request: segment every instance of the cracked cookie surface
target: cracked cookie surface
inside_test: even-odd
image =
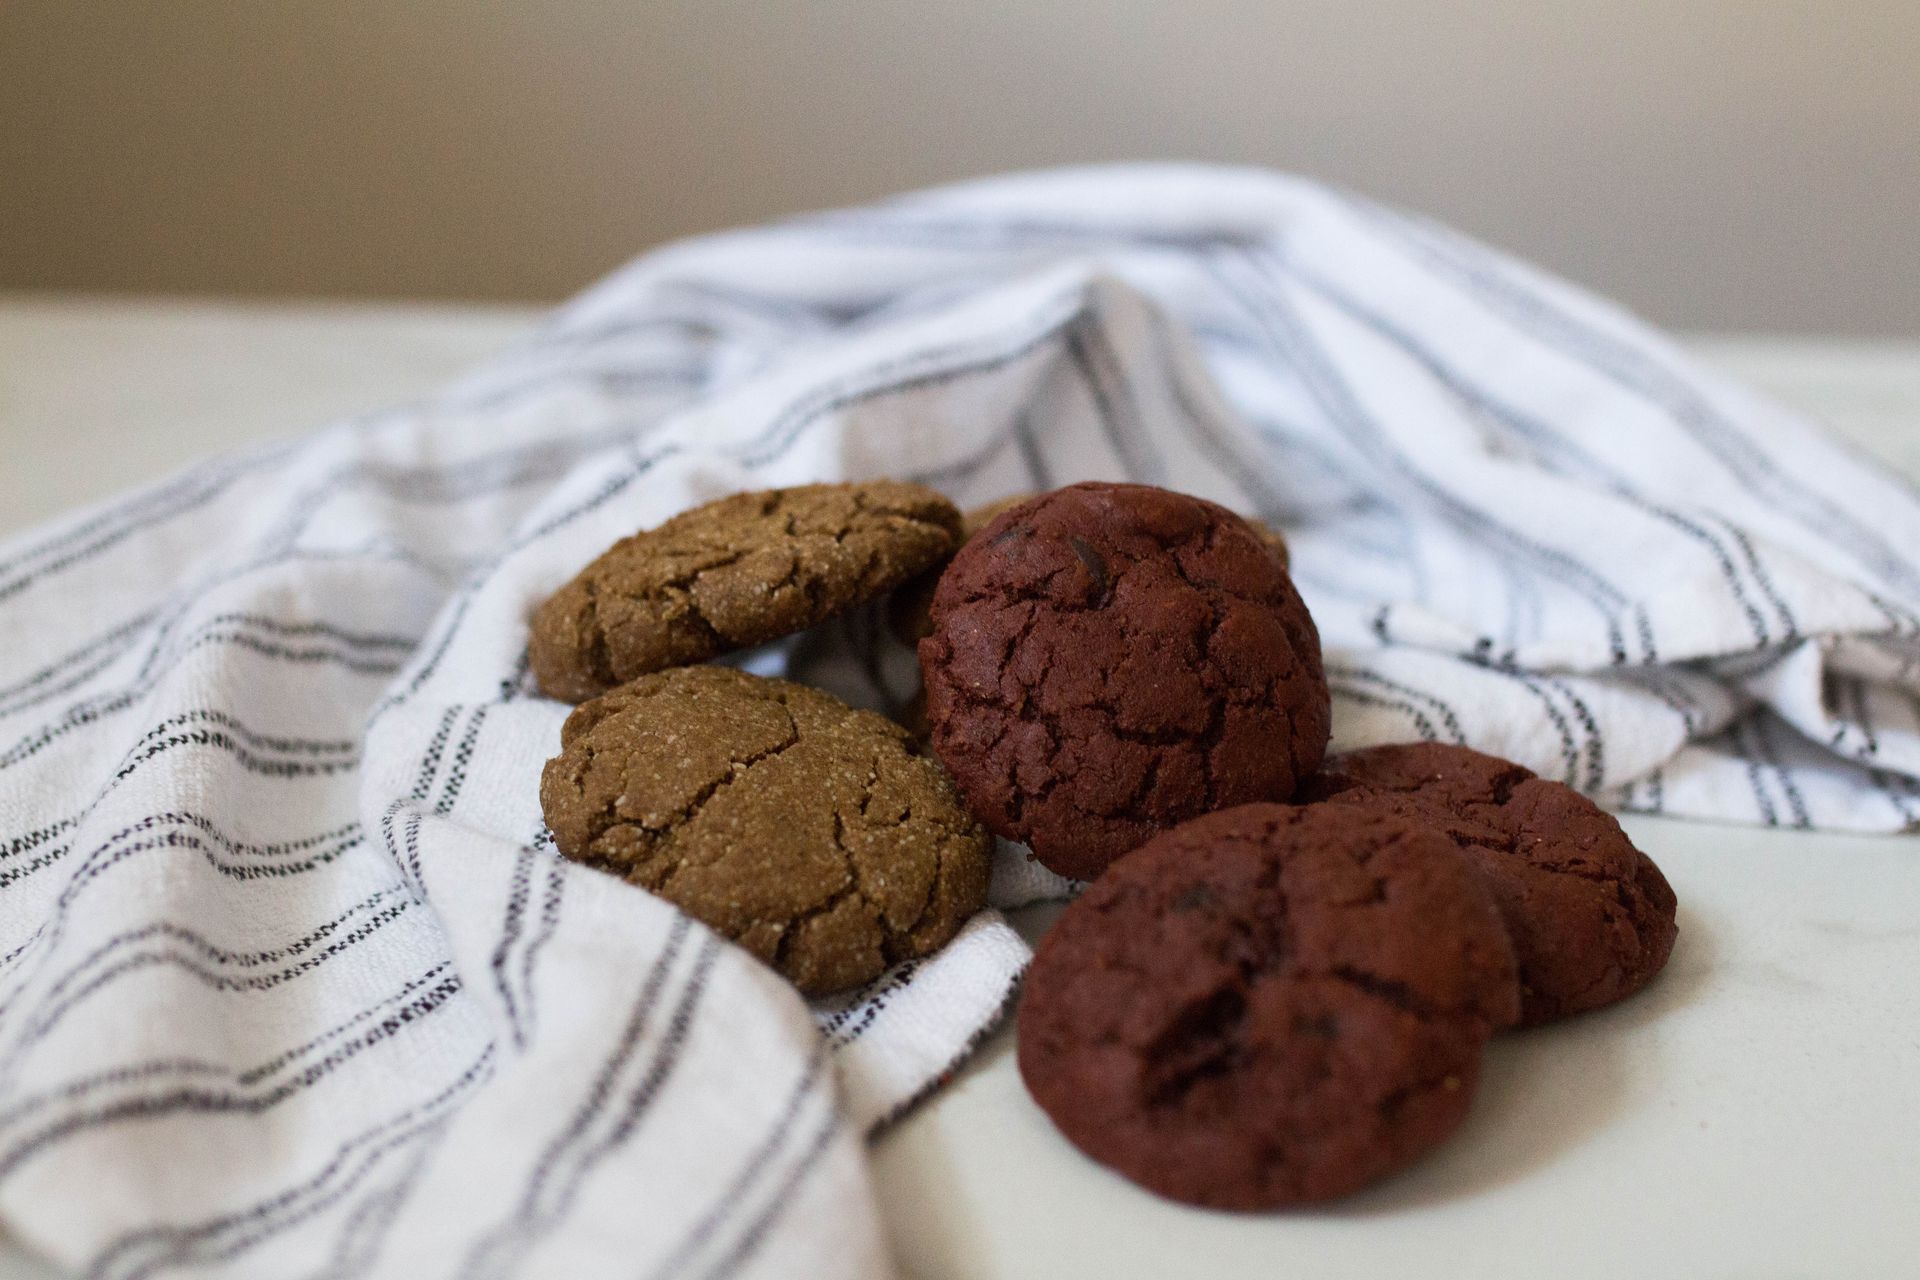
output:
[[[807,687],[722,667],[678,668],[642,677],[576,708],[563,727],[561,754],[546,764],[540,785],[543,810],[560,852],[663,896],[772,966],[808,995],[860,986],[893,963],[932,953],[984,904],[991,839],[964,810],[939,764],[910,750],[905,732],[884,718]]]
[[[816,485],[738,494],[683,512],[657,527],[618,541],[539,607],[531,622],[530,665],[543,693],[576,703],[650,671],[699,662],[811,627],[883,594],[944,558],[959,541],[960,516],[950,502],[931,489],[898,481]]]
[[[1397,817],[1329,806],[1300,807],[1259,804],[1209,814],[1163,834],[1121,859],[1067,908],[1036,950],[1018,1016],[1018,1065],[1028,1090],[1061,1131],[1087,1154],[1160,1195],[1209,1207],[1256,1209],[1337,1198],[1401,1167],[1449,1136],[1469,1107],[1484,1041],[1518,1009],[1513,954],[1494,906],[1449,842],[1430,829]]]
[[[897,590],[888,600],[886,616],[891,633],[903,644],[913,645],[933,631],[932,602],[942,572],[939,568],[923,573]],[[997,515],[1033,499],[1037,495],[1026,493],[1006,497],[966,511],[963,515],[961,542],[969,540]],[[1247,525],[1277,558],[1282,569],[1290,566],[1290,551],[1283,534],[1261,521],[1247,517]]]
[[[1308,787],[1309,795],[1424,821],[1447,835],[1476,868],[1498,906],[1514,941],[1522,989],[1521,1025],[1535,1025],[1616,1002],[1644,988],[1666,964],[1677,934],[1675,895],[1655,863],[1633,845],[1614,818],[1578,792],[1511,762],[1447,743],[1420,743],[1367,748],[1338,757]]]
[[[999,515],[957,553],[935,592],[933,632],[918,647],[933,743],[975,814],[999,835],[1027,843],[1040,861],[1060,874],[1085,880],[1152,835],[1198,814],[1245,802],[1285,800],[1319,766],[1329,734],[1330,710],[1316,629],[1284,569],[1244,520],[1214,503],[1148,486],[1089,483],[1054,491]]]

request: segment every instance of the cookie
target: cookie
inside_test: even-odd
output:
[[[1121,859],[1069,906],[1041,943],[1029,972],[1018,1017],[1018,1065],[1027,1089],[1064,1135],[1088,1155],[1158,1194],[1197,1205],[1250,1210],[1338,1198],[1402,1167],[1447,1138],[1469,1109],[1485,1040],[1517,1012],[1513,952],[1498,914],[1470,869],[1438,832],[1397,817],[1328,805],[1305,808],[1262,804],[1221,811],[1174,828]]]
[[[890,631],[902,644],[913,646],[932,630],[931,611],[932,601],[944,564],[922,573],[893,593],[887,601],[886,618]],[[1031,499],[1034,494],[1021,492],[966,511],[962,517],[960,543],[967,541],[996,516]]]
[[[1618,1001],[1645,987],[1666,963],[1676,938],[1676,897],[1655,863],[1631,843],[1615,819],[1579,793],[1516,764],[1454,745],[1425,743],[1367,748],[1336,758],[1308,788],[1313,795],[1330,795],[1335,803],[1395,814],[1427,823],[1448,835],[1472,863],[1499,907],[1515,945],[1522,989],[1521,1025],[1535,1025]]]
[[[1331,716],[1316,629],[1286,573],[1243,520],[1213,503],[1148,486],[1089,483],[1053,491],[996,517],[958,552],[940,581],[934,604],[934,631],[918,646],[934,748],[954,776],[969,807],[993,832],[1028,844],[1039,861],[1064,876],[1090,880],[1119,855],[1184,819],[1238,803],[1286,799],[1321,763]]]
[[[688,667],[647,675],[574,709],[562,731],[563,750],[543,770],[540,792],[544,815],[560,852],[664,897],[779,970],[806,994],[823,994],[867,983],[892,963],[928,954],[943,945],[984,902],[991,839],[961,807],[950,781],[937,763],[909,750],[905,731],[879,715],[854,709],[822,691],[721,667]]]
[[[932,602],[940,575],[939,570],[928,570],[889,596],[886,616],[890,631],[902,644],[915,645],[932,631]],[[1033,494],[1017,494],[968,511],[963,515],[962,542],[968,540],[996,516],[1031,499]],[[1254,533],[1274,553],[1283,569],[1290,567],[1290,551],[1283,535],[1263,522],[1248,518],[1247,523]]]
[[[683,513],[652,530],[620,540],[538,608],[532,620],[529,657],[542,692],[562,700],[581,701],[643,674],[677,665],[692,664],[810,627],[892,589],[945,558],[959,541],[960,515],[944,497],[923,486],[887,481],[852,484],[825,484],[733,495]]]

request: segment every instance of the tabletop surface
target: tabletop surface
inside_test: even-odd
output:
[[[1454,1141],[1409,1171],[1330,1208],[1267,1216],[1188,1210],[1145,1194],[1078,1156],[1027,1098],[1013,1068],[1011,1027],[998,1030],[950,1085],[875,1142],[874,1183],[903,1268],[919,1280],[954,1277],[1377,1276],[1762,1278],[1920,1276],[1920,845],[1906,838],[1865,839],[1629,818],[1627,829],[1663,866],[1681,901],[1679,942],[1667,972],[1647,993],[1611,1010],[1495,1041],[1472,1114]],[[537,313],[521,309],[393,306],[280,306],[0,296],[0,537],[220,449],[293,435],[337,417],[421,394],[525,332]],[[1920,344],[1696,337],[1692,349],[1920,478]],[[31,1258],[0,1243],[0,1279],[51,1275]],[[1035,937],[1050,916],[1039,908],[1015,922]]]

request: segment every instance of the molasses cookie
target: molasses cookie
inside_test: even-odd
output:
[[[680,514],[656,528],[618,541],[540,607],[531,623],[530,662],[543,693],[567,701],[583,701],[639,674],[700,661],[805,629],[882,594],[944,559],[958,543],[960,518],[952,504],[933,490],[907,483],[877,481],[853,484],[825,484],[733,495]]]
[[[909,751],[905,731],[879,715],[854,709],[818,689],[703,665],[646,675],[576,708],[562,730],[562,754],[547,763],[540,782],[543,811],[560,852],[663,896],[776,968],[806,994],[823,994],[867,983],[890,964],[936,951],[984,904],[991,839],[960,806],[951,783],[937,762]]]
[[[1115,858],[1160,831],[1205,812],[1255,800],[1287,800],[1320,763],[1329,733],[1329,702],[1315,627],[1284,569],[1244,520],[1214,503],[1148,486],[1088,483],[1050,492],[1001,514],[961,548],[940,580],[933,607],[934,631],[918,646],[934,746],[972,810],[995,833],[1027,843],[1040,861],[1062,875],[1090,880]]]
[[[1469,1108],[1485,1039],[1516,1015],[1514,955],[1497,912],[1470,869],[1437,831],[1394,816],[1328,805],[1308,808],[1260,804],[1216,812],[1168,831],[1116,862],[1071,905],[1043,939],[1027,977],[1018,1020],[1018,1065],[1028,1090],[1061,1131],[1087,1154],[1160,1195],[1194,1204],[1248,1210],[1337,1198],[1400,1168],[1448,1137]]]
[[[1566,785],[1540,778],[1522,766],[1457,746],[1424,743],[1367,748],[1336,758],[1308,790],[1342,805],[1419,820],[1445,833],[1469,859],[1499,907],[1514,942],[1521,980],[1521,1025],[1534,1025],[1618,1001],[1646,986],[1669,958],[1676,935],[1676,898],[1656,864],[1630,842],[1614,818]]]

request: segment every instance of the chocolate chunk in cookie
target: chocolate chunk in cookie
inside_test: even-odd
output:
[[[1163,834],[1116,863],[1072,904],[1042,941],[1029,972],[1018,1022],[1018,1064],[1029,1091],[1062,1132],[1087,1154],[1157,1193],[1191,1204],[1258,1210],[1345,1195],[1405,1165],[1449,1136],[1469,1108],[1485,1039],[1516,1014],[1517,994],[1512,950],[1499,916],[1471,870],[1439,833],[1400,818],[1333,806],[1248,805],[1202,817]]]
[[[576,708],[562,729],[563,752],[545,766],[541,782],[542,809],[560,852],[663,896],[776,968],[807,994],[823,994],[863,984],[894,962],[928,954],[943,945],[984,902],[991,839],[964,810],[940,765],[909,750],[904,729],[811,688],[719,667],[688,667],[644,676]]]
[[[1632,844],[1613,817],[1564,784],[1541,779],[1522,766],[1458,746],[1425,743],[1368,748],[1337,757],[1308,788],[1311,795],[1329,795],[1335,803],[1421,820],[1445,833],[1466,854],[1498,905],[1513,939],[1520,968],[1523,1025],[1534,1025],[1618,1001],[1647,986],[1669,957],[1677,933],[1675,896],[1656,864]]]
[[[934,603],[934,631],[918,647],[934,747],[955,778],[969,806],[995,833],[1027,843],[1041,862],[1064,876],[1087,879],[1158,831],[1210,810],[1254,800],[1285,800],[1320,764],[1329,733],[1329,699],[1314,625],[1284,569],[1244,521],[1215,503],[1139,485],[1081,484],[1049,493],[999,515],[961,549],[941,579]]]
[[[640,675],[672,666],[695,663],[802,630],[883,594],[943,559],[958,543],[960,518],[952,504],[933,490],[903,482],[825,484],[739,494],[701,506],[615,544],[542,605],[531,620],[530,662],[543,693],[567,701],[583,700]]]

